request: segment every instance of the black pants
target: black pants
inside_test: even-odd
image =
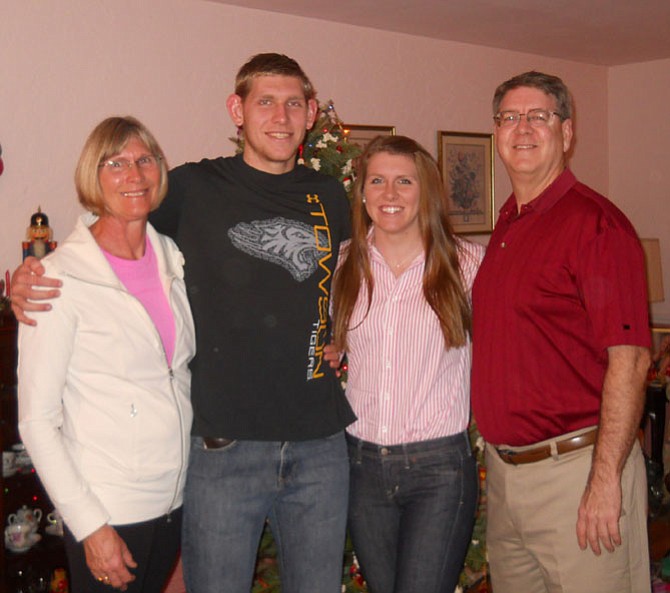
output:
[[[134,569],[129,569],[137,578],[127,586],[127,593],[160,593],[167,581],[175,564],[179,550],[182,518],[182,509],[179,508],[168,516],[163,516],[144,522],[113,527],[125,542],[138,566]],[[65,528],[65,544],[70,572],[70,593],[114,593],[114,589],[96,580],[87,566],[83,542],[77,542],[69,530]]]

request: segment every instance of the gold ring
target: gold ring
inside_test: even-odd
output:
[[[99,577],[96,579],[100,582],[103,582],[108,583],[109,581],[109,576],[107,575],[103,575],[105,576]]]

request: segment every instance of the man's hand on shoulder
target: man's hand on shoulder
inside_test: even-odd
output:
[[[27,316],[25,312],[46,311],[51,310],[51,304],[38,301],[49,300],[60,296],[61,281],[44,276],[45,271],[44,267],[37,258],[31,256],[26,258],[24,262],[14,271],[11,281],[11,299],[12,309],[17,320],[28,325],[36,325],[36,321]]]
[[[332,344],[327,344],[324,348],[324,358],[328,363],[330,367],[335,370],[336,376],[340,376],[341,372],[340,369],[344,353],[340,351]]]

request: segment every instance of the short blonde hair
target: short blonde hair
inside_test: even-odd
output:
[[[167,190],[167,164],[164,153],[152,133],[138,120],[130,115],[123,117],[109,117],[98,124],[90,134],[85,143],[76,168],[74,178],[78,198],[83,207],[94,214],[101,215],[104,211],[104,200],[99,180],[99,167],[102,162],[120,153],[132,138],[136,138],[145,144],[150,153],[158,157],[161,175],[157,196],[157,200],[152,209],[156,209],[165,197]]]

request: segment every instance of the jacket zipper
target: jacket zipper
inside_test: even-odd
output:
[[[187,460],[185,458],[185,434],[182,409],[180,404],[178,395],[175,391],[174,382],[175,378],[173,368],[168,362],[164,346],[163,350],[166,363],[168,367],[169,380],[170,388],[175,406],[177,410],[179,422],[180,446],[180,468],[178,473],[172,498],[169,504],[166,514],[168,523],[171,521],[171,514],[174,504],[178,497],[179,489]],[[171,311],[174,311],[173,288],[174,277],[171,274],[168,295]],[[183,329],[177,326],[177,321],[178,317],[175,314],[175,345],[178,345],[178,337]],[[177,353],[175,348],[175,354]]]

